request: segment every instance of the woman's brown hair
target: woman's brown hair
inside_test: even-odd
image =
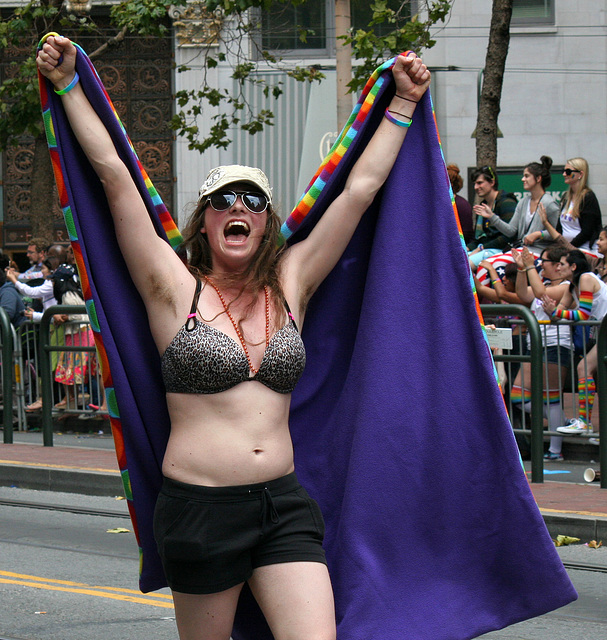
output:
[[[262,291],[265,285],[270,289],[274,301],[284,304],[284,296],[281,289],[278,276],[278,264],[280,256],[284,247],[278,247],[278,241],[282,221],[269,203],[265,229],[261,242],[250,264],[244,271],[224,278],[218,284],[228,285],[239,282],[245,282],[241,292],[248,291],[252,293]],[[191,273],[198,278],[212,275],[212,261],[211,250],[205,233],[200,232],[205,222],[205,212],[208,201],[207,197],[201,198],[183,230],[183,242],[179,251],[186,253],[186,263]]]

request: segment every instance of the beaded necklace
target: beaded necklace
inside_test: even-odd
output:
[[[205,276],[205,281],[209,283],[216,292],[228,317],[229,318],[240,341],[251,371],[255,376],[259,371],[253,367],[252,361],[243,336],[228,307],[222,294],[218,288],[209,278]],[[267,287],[264,284],[265,304],[265,331],[266,337],[265,339],[266,349],[269,342],[269,296]]]

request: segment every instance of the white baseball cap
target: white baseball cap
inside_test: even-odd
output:
[[[199,198],[209,195],[231,183],[242,182],[250,183],[258,188],[267,198],[269,203],[272,204],[272,191],[268,179],[264,172],[257,168],[240,165],[228,165],[217,167],[211,170],[207,176],[199,191]]]

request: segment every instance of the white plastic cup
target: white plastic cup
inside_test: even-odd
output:
[[[584,472],[583,476],[585,481],[590,483],[591,482],[596,482],[600,481],[600,472],[599,470],[595,470],[592,468],[587,468]]]

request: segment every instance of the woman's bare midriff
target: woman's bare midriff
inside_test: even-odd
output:
[[[187,394],[167,393],[167,400],[171,421],[171,432],[163,463],[163,473],[166,477],[186,483],[207,486],[227,486],[249,484],[271,480],[286,475],[294,470],[293,451],[288,422],[290,394],[278,394],[256,381],[242,383],[224,392],[213,394]]]

